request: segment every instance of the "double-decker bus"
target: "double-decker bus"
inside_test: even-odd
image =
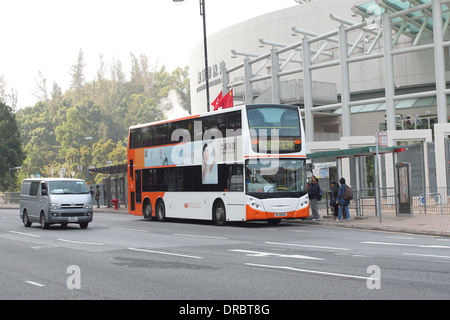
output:
[[[229,221],[265,220],[270,224],[278,224],[282,219],[305,218],[309,216],[309,201],[306,189],[306,153],[303,127],[299,107],[286,105],[246,105],[178,119],[161,121],[129,127],[128,152],[128,207],[131,214],[141,216],[148,220],[157,220],[162,221],[168,218],[177,218],[211,220],[220,226]]]

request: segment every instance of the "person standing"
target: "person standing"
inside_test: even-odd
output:
[[[335,181],[331,181],[333,182],[330,182],[330,191],[328,192],[330,196],[330,205],[333,209],[333,213],[336,220],[337,222],[338,218],[338,209],[337,198],[339,189]]]
[[[100,196],[100,192],[99,185],[96,185],[95,197],[97,204],[97,208],[100,208],[99,202]]]
[[[320,216],[318,210],[318,203],[321,199],[321,191],[317,178],[314,176],[312,176],[311,181],[312,183],[309,185],[308,190],[308,194],[310,202],[310,205],[313,217],[313,221],[320,221]]]
[[[349,221],[350,219],[349,209],[348,207],[350,203],[350,201],[345,199],[344,197],[346,186],[347,188],[345,178],[340,178],[339,182],[340,184],[337,197],[336,202],[339,206],[338,220],[336,221],[341,221],[343,217],[342,216],[342,211],[345,210],[346,216],[346,220]]]

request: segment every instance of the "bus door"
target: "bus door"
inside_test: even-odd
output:
[[[142,195],[141,170],[135,170],[135,202],[137,203],[141,203],[142,201]]]

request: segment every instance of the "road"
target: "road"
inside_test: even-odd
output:
[[[262,223],[235,224],[219,227],[206,222],[175,220],[164,222],[149,222],[128,214],[96,213],[88,229],[81,229],[76,225],[69,225],[66,229],[55,225],[43,231],[37,223],[25,229],[18,216],[18,210],[0,209],[0,299],[123,299],[244,300],[363,299],[450,299],[450,239],[426,236],[320,227],[296,222],[283,222],[275,227]]]

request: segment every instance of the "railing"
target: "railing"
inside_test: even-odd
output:
[[[450,214],[450,189],[446,188],[427,188],[420,190],[413,190],[412,201],[412,206],[413,214],[439,213],[444,214]],[[363,216],[369,214],[375,214],[376,210],[375,201],[375,188],[363,188],[359,190],[352,189],[354,198],[349,205],[349,209],[357,216]],[[392,186],[391,188],[380,188],[380,205],[382,212],[396,212],[396,207],[395,190]],[[332,215],[332,209],[329,203],[329,195],[325,192],[326,195],[320,203],[319,201],[319,208],[326,211],[328,215]]]
[[[426,193],[419,195],[419,212],[422,213],[422,209],[424,209],[424,213],[430,212],[430,208],[432,211],[439,210],[442,214],[443,212],[443,198],[440,192],[434,192],[432,193]]]
[[[8,204],[6,203],[13,204],[18,204],[20,201],[20,193],[18,192],[6,192],[4,193],[0,193],[0,203],[3,204]]]

